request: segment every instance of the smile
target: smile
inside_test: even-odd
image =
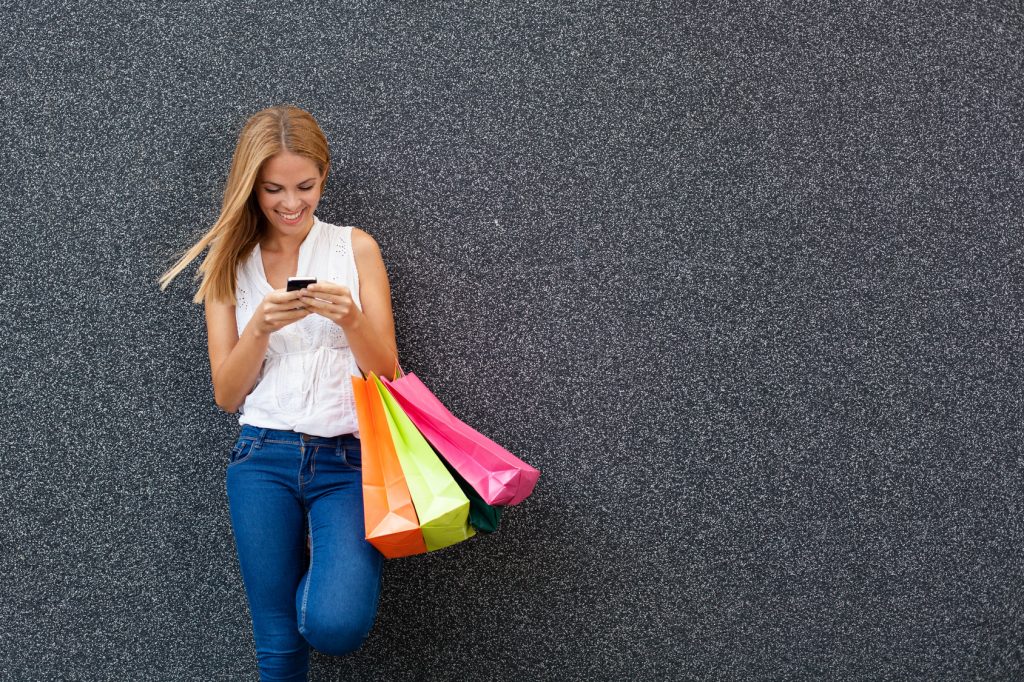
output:
[[[296,220],[301,216],[305,209],[301,209],[301,210],[295,213],[288,213],[278,212],[281,217],[288,222],[292,222]]]

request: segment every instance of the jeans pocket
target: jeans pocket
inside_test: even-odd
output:
[[[348,467],[357,471],[361,471],[361,447],[357,446],[346,446],[336,449],[343,463]]]
[[[254,439],[239,438],[233,446],[229,459],[228,466],[233,466],[242,463],[251,457],[253,451]]]

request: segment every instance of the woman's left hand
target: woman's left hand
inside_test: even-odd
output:
[[[354,302],[350,289],[342,285],[326,281],[319,281],[306,287],[304,294],[300,298],[303,304],[312,312],[318,314],[331,320],[346,330],[356,322],[361,312]]]

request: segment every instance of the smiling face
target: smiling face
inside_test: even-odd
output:
[[[254,190],[259,205],[268,222],[270,229],[284,235],[303,234],[312,227],[313,215],[321,196],[323,178],[315,162],[308,158],[284,151],[266,160],[261,169]]]

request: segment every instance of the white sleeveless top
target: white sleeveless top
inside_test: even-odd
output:
[[[290,430],[313,435],[329,437],[350,433],[358,434],[358,425],[350,376],[361,374],[342,327],[319,314],[310,314],[305,318],[270,334],[267,352],[255,385],[240,408],[239,423],[265,428]],[[314,277],[347,286],[351,291],[354,302],[361,310],[358,276],[351,241],[352,227],[323,223],[314,214],[312,227],[299,248],[297,275]],[[262,299],[274,289],[266,280],[259,243],[247,258],[240,262],[236,271],[236,324],[240,336]]]

